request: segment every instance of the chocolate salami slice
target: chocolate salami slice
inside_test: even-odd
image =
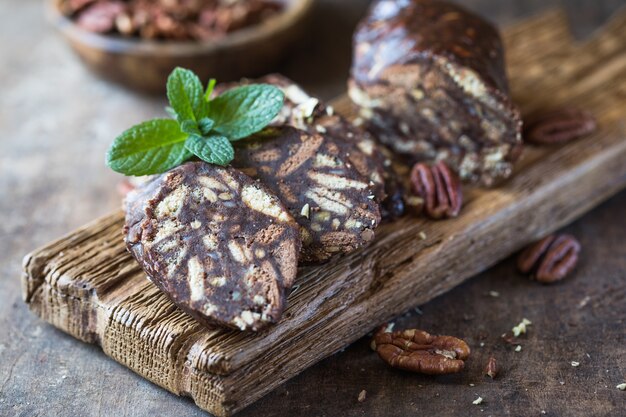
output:
[[[278,321],[285,306],[285,293],[292,285],[296,275],[300,245],[299,226],[276,196],[263,185],[235,169],[219,167],[200,162],[190,162],[176,168],[129,193],[126,202],[126,245],[154,283],[162,290],[182,309],[202,323],[256,331]]]
[[[349,86],[350,97],[360,107],[360,114],[377,137],[396,152],[406,155],[411,162],[443,160],[460,174],[463,179],[489,185],[511,174],[513,161],[519,156],[521,143],[521,121],[519,113],[509,100],[502,42],[496,29],[482,18],[454,4],[431,0],[379,0],[374,3],[365,19],[361,22],[354,36],[354,57]]]
[[[285,95],[285,103],[280,113],[272,122],[272,126],[292,126],[312,134],[328,135],[337,140],[351,143],[357,148],[349,152],[348,158],[361,175],[369,179],[377,201],[382,203],[383,217],[388,218],[398,217],[403,214],[402,205],[398,204],[400,186],[391,168],[392,153],[377,141],[366,131],[356,126],[344,117],[335,113],[334,109],[319,99],[310,95],[296,83],[288,78],[278,74],[271,74],[255,80],[244,80],[240,83],[264,83],[271,84],[281,89]],[[224,91],[238,85],[232,83],[219,85],[216,92]]]
[[[322,262],[339,253],[349,253],[374,239],[374,231],[381,219],[379,206],[368,180],[362,176],[350,162],[348,153],[354,148],[351,144],[326,136],[311,134],[292,127],[271,127],[248,139],[237,143],[236,154],[233,165],[265,184],[280,198],[300,225],[302,236],[302,260],[306,262]]]

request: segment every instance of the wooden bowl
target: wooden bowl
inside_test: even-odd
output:
[[[145,92],[162,93],[165,89],[167,76],[177,66],[193,70],[203,82],[213,77],[221,81],[235,80],[245,76],[256,76],[272,70],[274,66],[297,40],[303,28],[303,23],[311,10],[314,0],[282,0],[285,4],[285,10],[261,23],[234,32],[217,41],[157,41],[125,38],[120,36],[96,34],[78,27],[75,22],[61,13],[58,6],[60,0],[47,0],[47,15],[81,59],[93,72],[106,79]]]

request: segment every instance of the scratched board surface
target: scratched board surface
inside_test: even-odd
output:
[[[221,416],[236,412],[317,361],[340,350],[381,323],[452,288],[536,238],[566,224],[626,186],[626,146],[624,124],[626,97],[626,40],[621,34],[626,17],[620,14],[588,43],[574,44],[562,14],[552,12],[504,30],[513,97],[525,114],[569,103],[584,105],[598,117],[601,128],[597,134],[565,146],[545,149],[527,148],[513,178],[494,190],[466,189],[467,201],[460,218],[441,222],[405,218],[381,228],[373,245],[320,267],[302,269],[283,320],[271,330],[252,336],[225,330],[206,330],[178,310],[151,284],[124,248],[120,231],[123,214],[117,212],[98,220],[30,254],[26,261],[23,282],[24,296],[33,311],[57,327],[86,342],[99,344],[107,355],[169,391],[190,397],[201,407]],[[344,97],[335,102],[337,110],[349,116],[351,109]],[[421,231],[427,238],[415,242]],[[599,61],[608,61],[608,65],[598,66]]]

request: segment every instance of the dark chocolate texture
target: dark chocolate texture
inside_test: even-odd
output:
[[[521,143],[521,121],[519,113],[509,100],[502,42],[497,30],[485,20],[461,7],[447,2],[430,0],[378,0],[372,6],[367,16],[358,27],[354,37],[354,58],[349,88],[350,96],[360,109],[360,115],[377,138],[398,153],[404,155],[410,162],[443,160],[466,180],[491,185],[511,174],[513,161],[519,156]]]
[[[361,175],[369,179],[377,201],[382,205],[384,218],[394,218],[403,214],[403,206],[399,202],[400,186],[391,168],[393,155],[384,146],[379,143],[366,131],[356,126],[344,117],[335,113],[333,107],[310,95],[293,81],[279,74],[271,74],[255,80],[244,80],[240,83],[267,83],[278,87],[285,93],[285,104],[279,115],[272,121],[272,126],[292,126],[312,134],[319,134],[323,136],[329,136],[336,140],[351,143],[356,148],[348,152],[348,159]],[[231,83],[218,86],[216,93],[222,92],[240,84]]]
[[[200,162],[189,162],[159,176],[128,194],[126,205],[127,210],[125,230],[127,247],[146,272],[151,280],[182,309],[202,323],[255,331],[279,320],[285,306],[286,291],[291,288],[296,275],[300,245],[299,226],[276,196],[263,185],[235,169],[215,166]]]
[[[234,166],[265,184],[280,198],[301,226],[302,240],[302,260],[306,262],[322,262],[336,254],[351,252],[374,239],[374,231],[381,219],[379,206],[369,180],[363,177],[349,159],[349,154],[354,148],[351,143],[336,139],[330,136],[310,133],[288,126],[269,128],[246,140],[237,142]]]

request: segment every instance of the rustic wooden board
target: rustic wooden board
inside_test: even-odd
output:
[[[176,394],[190,396],[201,407],[221,416],[234,413],[312,364],[342,348],[372,329],[375,325],[441,294],[532,240],[571,221],[626,185],[626,40],[620,38],[626,15],[617,16],[605,29],[583,45],[573,43],[561,12],[551,12],[505,31],[513,96],[526,112],[570,102],[594,111],[602,128],[598,134],[563,147],[544,149],[528,148],[514,178],[495,190],[467,189],[468,201],[460,218],[441,223],[406,218],[381,228],[374,245],[321,267],[302,269],[297,283],[298,288],[289,298],[290,305],[281,323],[266,332],[252,336],[224,330],[205,330],[173,306],[145,277],[123,247],[120,229],[123,214],[116,213],[98,220],[26,256],[22,293],[33,311],[56,326],[82,340],[99,344],[107,355]],[[350,112],[345,99],[337,104],[338,111]],[[416,237],[421,230],[427,235],[425,241]]]

